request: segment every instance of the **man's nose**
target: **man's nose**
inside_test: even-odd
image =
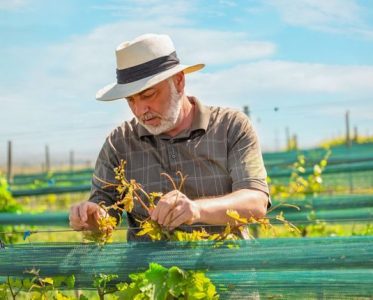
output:
[[[141,116],[150,110],[149,109],[149,108],[147,104],[142,101],[137,101],[134,106],[135,114],[137,116]]]

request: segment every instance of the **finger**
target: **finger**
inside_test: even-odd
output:
[[[162,224],[163,225],[167,227],[169,227],[169,225],[172,221],[174,218],[174,210],[172,210],[174,209],[170,210],[168,214],[166,216]]]
[[[94,217],[93,218],[96,222],[101,217],[100,213],[101,208],[98,204],[91,202],[84,202],[80,207],[79,211],[80,215],[81,218],[84,223],[88,223],[89,216],[90,217]],[[101,215],[104,216],[104,214]]]
[[[171,222],[168,227],[170,229],[168,230],[173,230],[181,225],[185,223],[186,220],[184,216],[182,215],[180,215]]]
[[[78,207],[75,205],[71,206],[70,209],[69,220],[74,220],[79,219]]]
[[[160,208],[158,215],[158,222],[159,224],[167,226],[167,224],[171,222],[173,217],[173,211],[176,206],[172,201],[168,201],[170,202],[164,203]]]
[[[165,217],[164,214],[166,210],[168,213],[169,208],[168,207],[168,202],[167,198],[161,198],[157,205],[154,209],[150,214],[152,220],[157,222],[161,224],[160,221],[163,221],[164,217]]]
[[[150,214],[150,216],[153,221],[157,221],[158,220],[159,208],[160,210],[159,202],[158,204],[153,210],[149,212]]]
[[[167,217],[171,212],[168,207],[164,207],[160,212],[158,216],[157,222],[161,225],[166,225]]]
[[[185,208],[181,206],[178,206],[174,211],[173,218],[169,225],[169,227],[173,229],[183,224],[187,224],[187,223],[191,217],[185,210]]]
[[[78,207],[79,206],[75,205],[70,208],[69,222],[71,227],[76,230],[81,229],[82,226],[79,214]]]
[[[85,223],[86,223],[88,218],[87,213],[88,203],[86,202],[82,203],[78,206],[78,215],[79,215],[82,222]]]

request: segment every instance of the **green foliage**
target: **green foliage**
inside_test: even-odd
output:
[[[22,212],[22,206],[18,204],[11,194],[9,190],[9,186],[4,176],[0,172],[0,212],[11,212],[13,213]],[[9,234],[7,235],[0,233],[0,240],[7,244],[10,243],[14,243],[20,240],[21,236],[19,235],[11,234],[16,229],[12,226],[4,226],[0,225],[0,232],[8,232]]]
[[[371,223],[367,224],[363,227],[364,228],[358,229],[353,228],[352,233],[352,235],[357,235],[361,236],[361,235],[365,236],[369,236],[373,235],[373,224]]]
[[[20,293],[25,291],[29,292],[29,299],[36,300],[41,300],[50,299],[53,295],[53,299],[62,300],[67,300],[74,299],[67,296],[61,293],[58,289],[62,287],[65,287],[69,289],[73,289],[75,284],[75,279],[74,275],[66,276],[42,277],[39,274],[39,270],[33,269],[24,272],[32,276],[21,279],[9,277],[5,283],[0,285],[0,295],[5,296],[0,298],[1,299],[7,299],[7,295],[11,295],[12,299],[16,299],[16,298]]]
[[[93,285],[97,290],[100,299],[104,299],[104,296],[107,294],[112,293],[116,291],[116,288],[108,285],[113,280],[118,278],[118,275],[114,274],[98,274],[94,276]]]
[[[306,169],[306,160],[304,155],[299,155],[296,162],[292,166],[292,171],[287,185],[274,183],[268,176],[267,181],[270,186],[270,192],[272,196],[277,199],[285,199],[291,197],[295,197],[302,198],[307,195],[311,195],[315,196],[319,193],[323,191],[323,183],[322,174],[326,167],[331,153],[329,149],[325,155],[320,161],[320,162],[312,166],[312,173],[307,177],[305,177]]]
[[[20,212],[22,211],[22,207],[18,204],[12,196],[9,190],[9,186],[4,176],[0,173],[0,212]]]
[[[0,299],[7,299],[8,297],[7,298],[8,292],[8,285],[4,283],[2,284],[0,284]]]
[[[186,271],[174,266],[168,269],[156,263],[151,263],[148,270],[142,273],[130,274],[131,283],[121,283],[117,285],[118,291],[114,294],[117,295],[119,300],[140,300],[155,299],[159,300],[182,299],[199,300],[219,299],[215,287],[203,272],[193,271]]]
[[[337,138],[326,140],[321,143],[320,146],[324,148],[336,147],[344,145],[346,145],[346,137],[337,137]],[[371,136],[359,136],[352,138],[351,143],[354,144],[364,144],[373,143],[373,137]]]

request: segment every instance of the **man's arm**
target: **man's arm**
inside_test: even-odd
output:
[[[242,189],[226,195],[212,198],[204,199],[190,200],[187,196],[180,192],[175,190],[163,196],[158,203],[151,215],[152,220],[156,221],[160,224],[168,227],[172,229],[182,224],[186,224],[203,223],[213,225],[223,225],[231,220],[226,213],[228,209],[236,210],[242,217],[251,218],[249,217],[260,218],[265,216],[269,199],[267,194],[258,190],[246,189]]]

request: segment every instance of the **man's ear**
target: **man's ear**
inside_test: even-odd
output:
[[[174,85],[178,93],[180,94],[184,93],[185,83],[185,76],[183,72],[181,71],[173,76],[173,79]]]

